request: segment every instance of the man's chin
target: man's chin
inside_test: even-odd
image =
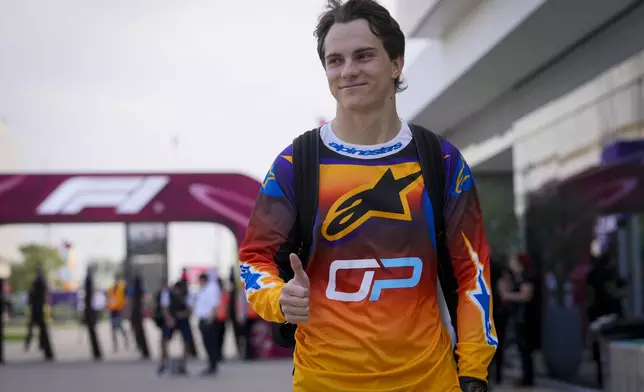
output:
[[[362,96],[358,96],[356,95],[344,100],[340,102],[341,107],[347,110],[352,111],[363,111],[371,106],[372,102],[366,95]]]

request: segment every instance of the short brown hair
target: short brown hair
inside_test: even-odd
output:
[[[337,23],[348,23],[360,19],[366,20],[372,33],[376,36],[380,38],[387,53],[390,59],[393,60],[399,57],[404,57],[405,49],[405,37],[398,23],[391,15],[387,9],[381,5],[375,0],[349,0],[344,3],[340,0],[327,0],[326,10],[318,19],[318,23],[313,34],[317,39],[317,49],[319,57],[324,67],[325,64],[325,53],[324,42],[327,35],[332,26]],[[401,75],[394,80],[394,84],[396,92],[404,91],[406,87],[404,86]]]

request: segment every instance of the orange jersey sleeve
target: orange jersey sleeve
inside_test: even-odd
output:
[[[279,275],[279,270],[274,260],[274,256],[285,241],[295,221],[296,213],[292,185],[291,146],[281,153],[277,158],[263,181],[256,203],[247,228],[246,235],[239,252],[241,282],[250,306],[265,320],[275,322],[286,322],[279,304],[279,298],[284,282]]]
[[[456,350],[459,360],[459,377],[471,377],[482,380],[487,380],[487,369],[494,355],[498,341],[492,317],[492,298],[489,267],[489,250],[483,226],[483,220],[473,176],[471,170],[463,157],[455,147],[445,141],[444,149],[446,156],[446,175],[447,179],[445,210],[447,237],[447,243],[450,253],[454,273],[458,282],[457,335],[458,339]]]

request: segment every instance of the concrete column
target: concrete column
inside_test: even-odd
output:
[[[630,290],[632,297],[632,306],[633,316],[642,316],[644,312],[642,305],[644,292],[643,291],[642,262],[643,264],[642,255],[641,229],[638,215],[631,215],[629,224],[630,240],[630,250],[631,272],[630,276],[631,280],[629,283],[633,289]]]

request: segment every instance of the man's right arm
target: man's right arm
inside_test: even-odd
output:
[[[280,308],[279,299],[282,288],[285,283],[280,277],[278,267],[275,262],[274,257],[279,249],[285,242],[294,224],[296,217],[296,211],[293,184],[292,157],[291,146],[281,153],[277,158],[262,183],[258,197],[246,231],[246,237],[240,247],[240,271],[241,279],[248,303],[259,316],[268,321],[275,322],[286,322],[285,318]]]

